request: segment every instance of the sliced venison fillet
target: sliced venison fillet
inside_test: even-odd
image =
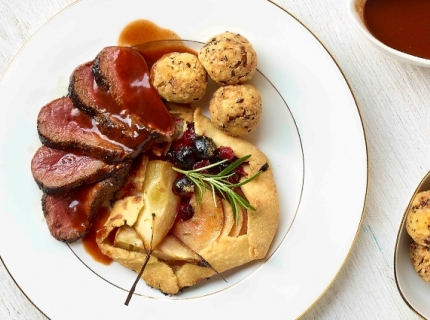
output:
[[[95,217],[98,213],[103,203],[122,185],[128,172],[128,168],[124,167],[109,178],[92,184],[86,185],[73,189],[67,195],[53,195],[43,194],[42,199],[42,209],[51,235],[57,240],[70,243],[75,241],[87,234],[91,227]]]
[[[125,167],[130,166],[130,162],[124,162],[116,164],[108,164],[98,159],[79,154],[52,148],[42,145],[33,156],[31,164],[31,169],[34,179],[41,190],[45,193],[53,195],[66,193],[72,189],[83,185],[92,183],[103,180],[111,176]]]
[[[67,97],[62,97],[51,102],[46,105],[40,110],[37,121],[37,127],[40,139],[43,144],[52,148],[76,152],[102,160],[108,163],[118,162],[130,157],[134,156],[135,151],[128,147],[110,139],[101,133],[97,126],[97,119],[83,112],[79,109],[74,107],[71,99]]]
[[[130,168],[130,161],[144,152],[150,150],[157,155],[162,155],[176,135],[176,122],[169,112],[155,89],[150,85],[148,68],[144,59],[137,51],[127,47],[107,47],[100,52],[94,61],[78,66],[72,74],[70,79],[68,96],[53,100],[40,110],[37,121],[38,134],[43,145],[33,158],[32,171],[37,183],[44,192],[42,199],[43,210],[49,230],[53,237],[61,241],[72,242],[82,237],[89,231],[94,217],[105,200],[118,190],[124,182]],[[139,181],[131,180],[129,184],[135,186]]]
[[[110,92],[113,98],[121,110],[126,110],[127,114],[132,114],[137,116],[136,122],[140,122],[145,127],[152,131],[156,131],[167,137],[171,137],[175,130],[175,125],[174,120],[163,103],[157,91],[150,85],[149,72],[146,62],[139,52],[129,47],[111,46],[101,50],[94,60],[92,70],[96,81],[99,86]]]
[[[95,82],[92,70],[93,61],[91,61],[80,65],[75,68],[70,77],[68,92],[69,96],[77,107],[92,115],[103,113],[119,114],[121,111],[109,91],[101,87]]]
[[[75,106],[85,112],[97,117],[99,123],[98,127],[101,133],[114,140],[132,149],[146,151],[156,140],[167,140],[155,131],[151,131],[143,125],[135,114],[130,114],[119,106],[112,97],[109,91],[105,90],[96,84],[92,70],[92,61],[76,67],[70,78],[68,94]]]

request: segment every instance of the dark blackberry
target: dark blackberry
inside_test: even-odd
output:
[[[207,159],[213,156],[214,156],[215,152],[217,149],[217,147],[214,142],[210,137],[204,136],[199,136],[194,139],[193,144],[193,148],[194,146],[196,156],[200,159]]]
[[[194,183],[186,176],[179,176],[179,177],[175,179],[172,185],[172,192],[176,195],[180,197],[189,197],[194,193],[195,187]]]
[[[197,160],[197,158],[194,151],[194,148],[190,146],[183,146],[183,147],[176,151],[175,154],[175,164],[181,169],[183,169],[188,170],[192,168],[194,164]]]

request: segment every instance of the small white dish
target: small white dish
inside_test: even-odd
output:
[[[371,32],[367,28],[365,23],[363,19],[363,10],[366,0],[347,0],[347,10],[350,17],[360,32],[377,48],[383,52],[396,59],[402,62],[424,67],[430,67],[430,60],[422,58],[399,51],[390,47],[383,43],[373,36]]]
[[[430,171],[422,180],[414,192],[406,209],[398,232],[394,255],[394,271],[396,284],[400,294],[407,305],[420,316],[430,320],[430,284],[421,279],[413,267],[409,254],[409,248],[412,240],[408,233],[407,233],[405,224],[410,205],[418,192],[430,190]]]

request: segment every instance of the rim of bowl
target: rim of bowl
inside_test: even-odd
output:
[[[365,37],[375,45],[384,51],[385,51],[394,56],[412,64],[428,67],[430,67],[430,59],[421,58],[410,54],[405,53],[388,46],[377,39],[372,35],[364,24],[362,18],[359,14],[356,9],[356,2],[362,2],[364,6],[365,0],[349,0],[347,6],[348,10],[347,10],[350,17],[353,21],[355,25]]]
[[[398,265],[399,257],[399,249],[401,242],[402,237],[407,237],[411,239],[406,230],[406,221],[409,210],[412,204],[414,199],[418,193],[422,191],[429,190],[430,182],[430,170],[423,176],[416,188],[413,192],[407,205],[404,211],[399,228],[397,232],[395,245],[394,248],[394,261],[393,263],[395,284],[400,295],[405,304],[415,313],[422,318],[427,319],[427,317],[422,312],[417,310],[418,309],[410,298],[407,297],[403,288],[399,280],[402,274],[399,271]]]

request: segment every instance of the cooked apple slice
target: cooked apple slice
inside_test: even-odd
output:
[[[128,251],[146,252],[145,248],[142,241],[137,233],[134,228],[126,225],[119,227],[116,232],[114,240],[114,246],[124,249]]]
[[[162,241],[157,247],[152,254],[159,259],[165,261],[184,261],[192,263],[197,263],[201,261],[201,258],[194,252],[188,248],[175,236],[171,234],[167,234]]]
[[[191,198],[190,203],[194,210],[194,214],[192,218],[185,221],[177,220],[172,229],[171,232],[183,242],[187,246],[194,251],[198,253],[219,237],[223,228],[224,222],[224,213],[222,204],[220,199],[216,196],[216,207],[215,205],[213,196],[211,190],[206,190],[200,203],[197,203],[194,196]]]
[[[172,193],[172,183],[176,177],[176,173],[172,169],[172,164],[164,161],[157,160],[153,160],[148,162],[145,174],[143,189],[143,201],[144,205],[134,226],[137,232],[143,241],[146,249],[155,248],[162,240],[171,228],[174,222],[180,198]]]
[[[244,218],[243,208],[238,208],[237,215],[238,213],[238,216],[237,223],[234,223],[230,231],[229,236],[234,237],[238,237],[240,234],[243,226]],[[234,220],[234,217],[233,218]]]
[[[233,215],[233,211],[230,202],[225,199],[221,199],[224,213],[224,222],[222,231],[220,235],[220,238],[224,237],[229,236],[231,230],[235,223],[235,220]]]

